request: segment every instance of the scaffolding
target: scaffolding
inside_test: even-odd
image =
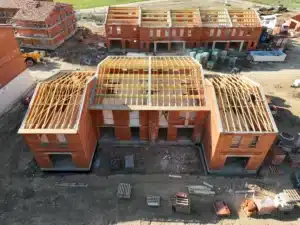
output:
[[[139,23],[140,11],[138,7],[109,7],[106,19],[106,24],[109,25],[139,25]]]
[[[253,10],[228,10],[229,15],[231,20],[234,27],[260,27],[261,25],[260,19],[258,18],[257,13]]]
[[[272,116],[268,108],[264,95],[261,93],[260,86],[247,78],[242,76],[226,75],[219,76],[217,75],[210,79],[212,82],[216,95],[218,107],[224,131],[227,132],[276,132],[277,129],[272,120]]]
[[[95,72],[63,71],[65,72],[60,72],[54,77],[39,84],[36,90],[32,101],[29,107],[29,110],[24,120],[19,132],[30,132],[34,130],[46,130],[55,129],[53,130],[61,129],[68,130],[76,129],[80,108],[83,102],[84,89],[88,80],[95,74]]]
[[[204,80],[201,65],[190,57],[161,57],[157,56],[153,57],[134,57],[112,56],[102,62],[99,66],[97,83],[92,98],[90,108],[93,109],[148,110],[162,109],[165,110],[202,110],[206,109],[206,104],[204,90]]]

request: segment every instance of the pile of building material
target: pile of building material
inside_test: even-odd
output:
[[[151,207],[159,207],[160,205],[160,196],[148,195],[146,198],[147,205]]]
[[[131,197],[131,185],[126,183],[120,183],[118,187],[117,193],[117,197],[123,199],[121,198],[126,199],[130,199]]]
[[[262,16],[267,15],[271,15],[280,13],[284,13],[289,12],[287,8],[282,5],[280,5],[276,7],[272,7],[266,8],[268,7],[262,7],[258,9],[258,13]]]
[[[191,200],[188,194],[183,192],[177,192],[175,195],[171,196],[171,198],[172,208],[173,212],[177,212],[186,213],[190,214],[191,212]]]
[[[193,185],[187,186],[189,193],[192,194],[199,195],[197,194],[204,195],[214,195],[217,193],[211,189],[213,189],[213,186],[205,182],[202,183],[205,185]]]

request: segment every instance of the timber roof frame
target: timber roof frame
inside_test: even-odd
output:
[[[105,24],[110,25],[139,25],[140,15],[140,11],[139,7],[113,7],[109,6],[107,10],[107,12],[105,20]]]
[[[143,27],[156,28],[179,27],[261,27],[261,21],[257,12],[252,9],[228,9],[224,8],[220,9],[204,9],[200,8],[186,9],[158,9],[138,7],[108,7],[105,24],[110,25],[135,25]],[[125,16],[128,19],[124,19]]]
[[[204,79],[203,71],[201,65],[191,57],[179,56],[169,56],[139,57],[117,56],[109,56],[97,66],[97,81],[91,95],[89,108],[95,110],[99,109],[116,110],[188,110],[192,111],[209,110],[206,101]]]
[[[244,76],[224,75],[216,75],[209,79],[214,88],[217,101],[218,110],[222,124],[223,132],[234,133],[277,133],[278,130],[269,108],[264,94],[259,84],[258,84]]]
[[[36,88],[27,112],[18,133],[76,133],[78,127],[85,96],[87,83],[91,81],[94,76],[95,72],[91,71],[60,71],[59,73],[49,79],[39,83]]]
[[[236,27],[258,27],[261,25],[261,21],[256,11],[254,10],[246,10],[230,9],[232,10],[228,10],[229,15],[233,26]]]

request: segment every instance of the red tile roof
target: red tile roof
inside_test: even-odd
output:
[[[10,8],[17,9],[22,7],[26,2],[31,1],[29,0],[0,0],[0,8]]]
[[[17,12],[13,18],[13,20],[18,20],[37,21],[45,21],[50,14],[55,8],[55,7],[60,5],[59,3],[44,1],[28,1],[30,2],[26,2],[21,9]]]

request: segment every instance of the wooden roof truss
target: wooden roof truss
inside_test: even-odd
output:
[[[139,25],[143,27],[201,27],[230,27],[234,26],[241,27],[260,27],[261,25],[258,14],[253,10],[231,9],[230,10],[224,9],[197,9],[199,8],[191,9],[174,9],[170,10],[164,9],[147,9],[139,7],[109,7],[105,22],[108,25]]]
[[[56,75],[54,79],[48,80],[44,82],[40,83],[39,87],[36,91],[34,101],[32,104],[21,128],[24,129],[75,129],[76,127],[80,106],[82,103],[82,97],[85,86],[89,78],[93,76],[95,72],[61,72]]]
[[[121,109],[127,109],[129,108],[138,110],[158,108],[162,106],[165,110],[174,109],[178,110],[183,109],[197,110],[202,109],[206,106],[204,92],[204,83],[201,65],[189,57],[108,57],[99,67],[97,83],[91,104],[95,106],[99,106],[109,108],[116,106]]]
[[[201,26],[201,24],[200,11],[197,9],[185,9],[183,10],[170,10],[171,17],[172,21],[172,26],[177,27],[193,27],[197,26],[197,27]]]
[[[138,7],[110,7],[109,6],[106,20],[106,24],[111,25],[116,25],[120,24],[125,25],[139,25],[140,11]]]
[[[261,23],[259,18],[257,14],[254,10],[228,10],[229,15],[231,19],[232,23],[234,27],[257,27],[261,26]]]
[[[253,83],[245,77],[240,77],[228,75],[224,75],[220,76],[216,76],[212,78],[212,82],[214,87],[217,99],[218,106],[223,126],[225,132],[276,132],[276,128],[274,128],[272,121],[271,116],[265,105],[265,100],[262,95],[258,86]]]
[[[200,14],[203,28],[204,27],[231,27],[232,25],[227,9],[213,10],[204,10],[200,9]]]
[[[141,26],[144,27],[169,27],[171,26],[171,22],[170,13],[168,10],[147,9],[143,10],[142,8],[141,13]]]

